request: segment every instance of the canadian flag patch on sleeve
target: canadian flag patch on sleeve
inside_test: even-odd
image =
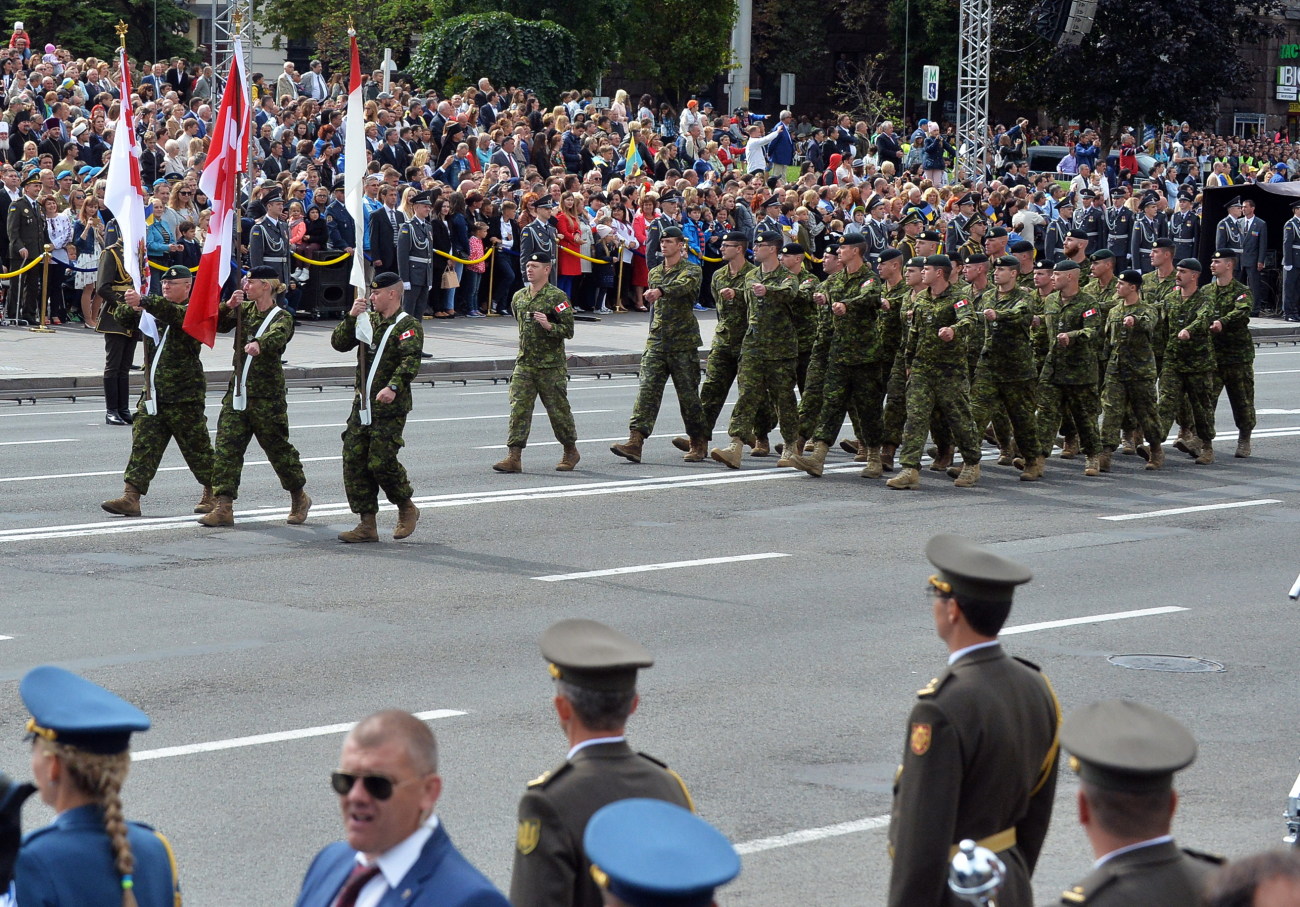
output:
[[[1094,308],[1085,311],[1081,317],[1086,318],[1096,315],[1098,311]]]
[[[414,336],[414,330],[408,330],[400,335],[399,342],[410,338]]]
[[[960,299],[953,305],[954,309],[959,309],[968,305],[969,304],[968,300],[964,299]]]
[[[1239,302],[1247,299],[1247,294],[1243,293],[1237,297],[1237,301]]]
[[[568,310],[572,307],[569,302],[565,301],[558,304],[554,307],[554,311],[558,314]]]

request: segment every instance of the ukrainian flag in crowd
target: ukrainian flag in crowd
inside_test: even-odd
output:
[[[640,170],[643,162],[634,138],[629,141],[629,147],[626,161],[625,176],[630,177]]]

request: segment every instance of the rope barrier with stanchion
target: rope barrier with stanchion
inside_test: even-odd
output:
[[[41,256],[42,268],[41,299],[40,303],[38,324],[28,328],[29,332],[40,333],[56,333],[47,323],[48,307],[48,294],[49,262],[50,254],[53,250],[53,246],[47,243]]]
[[[292,256],[310,266],[332,266],[340,263],[351,257],[352,253],[346,252],[337,258],[330,260],[317,260],[306,257],[296,252],[292,252]]]
[[[45,252],[15,270],[7,273],[0,273],[0,280],[13,278],[33,269],[36,265],[41,263],[45,258]]]
[[[482,263],[488,259],[493,253],[494,249],[490,248],[479,258],[471,260],[463,259],[448,253],[443,252],[437,249],[431,250],[436,254],[442,257],[463,265],[470,265]]]

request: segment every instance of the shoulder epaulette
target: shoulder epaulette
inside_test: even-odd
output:
[[[667,764],[660,760],[646,753],[638,751],[637,755],[647,760],[664,769],[668,769]]]
[[[1118,878],[1116,874],[1108,871],[1104,868],[1095,871],[1081,882],[1061,892],[1060,903],[1064,905],[1079,905],[1086,904]]]
[[[1020,656],[1013,656],[1014,659],[1037,672],[1041,673],[1041,668],[1036,664]]]
[[[570,768],[571,764],[567,761],[555,769],[546,772],[534,779],[530,780],[527,784],[528,789],[543,789],[563,774]]]
[[[1220,855],[1202,851],[1186,847],[1181,847],[1181,852],[1192,858],[1215,865],[1222,865],[1227,862],[1226,858]]]
[[[950,671],[945,672],[934,678],[923,688],[917,691],[917,696],[921,698],[926,698],[935,695],[952,675]]]

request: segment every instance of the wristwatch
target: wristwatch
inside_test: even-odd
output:
[[[387,388],[391,390],[395,393],[399,392],[399,387],[395,384],[390,383]]]

